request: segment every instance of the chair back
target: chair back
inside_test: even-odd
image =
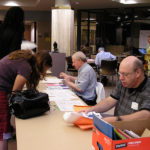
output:
[[[99,82],[97,82],[96,91],[97,96],[96,103],[98,103],[103,99],[105,98],[105,92],[103,84]]]
[[[101,63],[101,68],[100,66],[101,74],[106,75],[113,75],[117,73],[117,60],[102,60]]]

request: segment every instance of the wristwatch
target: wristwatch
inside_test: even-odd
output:
[[[118,115],[117,117],[117,121],[122,121],[121,117]]]

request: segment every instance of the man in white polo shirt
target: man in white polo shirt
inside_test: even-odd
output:
[[[60,77],[63,78],[64,78],[65,82],[68,86],[74,90],[74,91],[86,104],[91,105],[95,105],[96,103],[96,89],[97,81],[96,74],[92,67],[88,64],[87,65],[87,60],[85,54],[82,54],[84,53],[80,51],[75,53],[74,53],[72,57],[72,64],[78,72],[78,76],[76,77],[71,76],[64,73],[60,73]]]

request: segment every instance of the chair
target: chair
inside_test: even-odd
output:
[[[72,67],[72,58],[73,57],[70,56],[66,57],[67,65],[67,71],[70,72],[77,72],[77,71],[74,67],[73,65]]]
[[[105,92],[103,84],[99,82],[97,82],[96,91],[97,96],[96,103],[98,103],[103,99],[105,98]]]
[[[110,76],[112,77],[112,85],[113,83],[114,77],[113,79],[114,76],[118,77],[117,74],[117,60],[102,60],[101,62],[101,66],[99,72],[99,77],[101,82],[101,77],[103,76],[107,76],[105,77]]]

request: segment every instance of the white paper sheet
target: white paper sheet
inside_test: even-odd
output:
[[[77,97],[73,92],[68,89],[63,90],[65,89],[62,90],[58,89],[52,89],[54,90],[50,89],[52,90],[47,89],[47,90],[44,91],[50,96],[48,97],[54,97],[60,99],[64,99],[62,100],[66,99],[70,100],[75,99],[77,99]]]
[[[83,103],[79,100],[67,101],[63,100],[65,101],[56,101],[56,103],[58,107],[60,110],[61,111],[74,111],[74,107],[72,106],[76,105],[80,105],[83,106]]]
[[[43,80],[39,81],[42,83],[62,83],[63,81],[63,79],[53,78],[47,78],[49,77],[45,78],[45,80]]]

